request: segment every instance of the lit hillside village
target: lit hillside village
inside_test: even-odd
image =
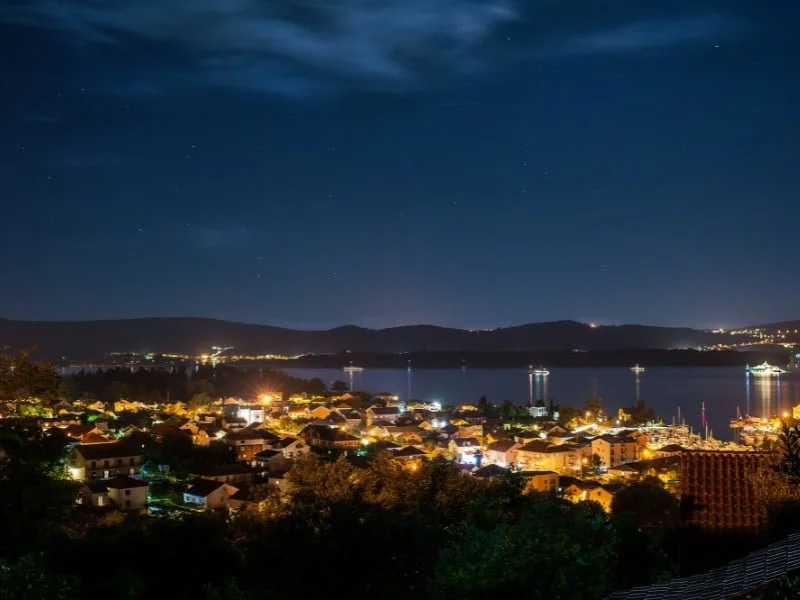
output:
[[[634,417],[620,410],[609,417],[600,407],[572,415],[568,421],[540,401],[533,406],[516,410],[514,416],[502,416],[497,408],[470,404],[446,407],[434,402],[403,402],[396,396],[382,393],[366,401],[363,393],[331,393],[321,396],[267,392],[256,398],[219,398],[208,407],[192,408],[184,403],[152,405],[120,399],[112,405],[83,399],[60,407],[46,426],[60,428],[70,441],[66,468],[71,478],[82,483],[77,502],[90,510],[115,509],[156,512],[198,510],[238,511],[259,501],[252,491],[267,487],[284,496],[290,490],[292,466],[310,452],[333,458],[341,454],[355,460],[383,453],[413,472],[425,460],[451,460],[465,476],[488,482],[510,472],[521,473],[528,491],[556,493],[572,501],[595,500],[609,511],[615,491],[626,484],[648,476],[657,476],[670,488],[677,488],[681,452],[686,449],[747,451],[751,449],[693,433],[686,424],[636,423]],[[212,461],[197,472],[179,476],[169,457],[152,456],[138,440],[143,434],[149,439],[184,447],[225,449],[228,460]],[[131,425],[125,414],[148,415],[151,426]]]

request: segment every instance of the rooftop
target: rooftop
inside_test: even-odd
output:
[[[123,441],[87,444],[81,444],[75,447],[75,451],[79,453],[85,460],[99,460],[124,457],[140,456],[142,453],[141,448],[127,440]]]

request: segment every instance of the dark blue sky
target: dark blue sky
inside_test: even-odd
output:
[[[0,5],[0,316],[23,319],[84,319],[147,316],[203,316],[303,327],[324,327],[346,323],[379,326],[423,322],[472,328],[557,319],[705,326],[748,324],[799,317],[798,232],[800,177],[800,10],[794,0],[753,1],[317,0],[306,2],[283,0],[4,0]]]

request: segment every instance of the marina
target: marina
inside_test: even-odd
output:
[[[789,412],[800,403],[800,375],[794,369],[779,377],[755,377],[742,372],[742,367],[652,367],[632,377],[629,368],[551,368],[547,377],[536,377],[530,369],[420,369],[410,366],[399,369],[369,369],[358,373],[354,380],[354,388],[375,393],[386,390],[399,395],[405,400],[437,401],[446,404],[477,403],[482,395],[498,405],[507,400],[519,405],[541,401],[580,409],[589,398],[599,397],[606,412],[632,406],[641,400],[667,423],[684,423],[696,432],[704,433],[706,424],[713,437],[733,439],[734,435],[729,423],[740,415],[769,418]],[[344,378],[342,369],[283,369],[290,375],[307,378],[318,377],[328,384]],[[704,403],[705,417],[700,415]]]

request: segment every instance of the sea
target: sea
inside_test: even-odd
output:
[[[483,395],[492,403],[498,405],[508,400],[516,404],[539,400],[581,408],[589,397],[599,396],[607,414],[634,404],[639,398],[667,423],[680,420],[700,432],[702,407],[704,403],[709,429],[715,438],[723,440],[734,439],[729,424],[738,414],[767,417],[780,415],[800,404],[800,369],[777,377],[757,377],[750,375],[741,367],[647,367],[644,373],[637,375],[627,368],[552,368],[547,376],[531,376],[526,369],[467,369],[366,369],[362,372],[352,374],[352,390],[374,393],[387,392],[406,400],[438,401],[445,405],[468,403],[476,404]],[[317,369],[291,368],[282,370],[289,375],[306,379],[317,377],[329,385],[338,380],[350,384],[350,374],[338,369]]]

